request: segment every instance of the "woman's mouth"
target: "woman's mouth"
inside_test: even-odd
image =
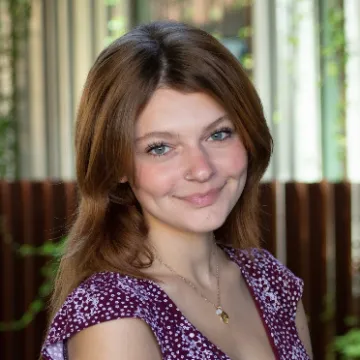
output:
[[[204,207],[209,206],[216,202],[222,189],[223,188],[215,188],[205,193],[197,193],[189,195],[190,196],[180,197],[179,199],[183,200],[197,207]]]

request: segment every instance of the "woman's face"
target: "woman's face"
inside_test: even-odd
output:
[[[224,109],[210,97],[203,93],[184,94],[171,89],[158,89],[139,117],[135,127],[135,183],[131,184],[134,192],[142,208],[146,220],[150,228],[160,226],[183,232],[201,233],[215,230],[222,225],[241,195],[246,181],[247,171],[247,153],[242,143]]]

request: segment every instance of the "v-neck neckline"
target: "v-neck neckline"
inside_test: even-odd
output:
[[[271,331],[264,317],[264,310],[256,295],[251,283],[249,274],[246,271],[244,267],[241,263],[241,259],[234,253],[234,249],[228,246],[218,244],[219,247],[229,256],[230,260],[234,262],[239,267],[242,278],[243,278],[248,290],[255,305],[259,315],[268,340],[270,344],[275,360],[280,360],[279,352],[275,344],[274,339],[271,335]],[[211,348],[216,351],[218,356],[222,359],[227,360],[232,360],[222,349],[213,342],[204,334],[183,314],[174,301],[160,285],[154,281],[146,279],[143,281],[150,283],[154,286],[161,292],[163,296],[168,302],[171,310],[173,314],[181,314],[183,320],[190,329],[186,331],[190,333],[195,333],[199,335],[203,340],[209,344]]]

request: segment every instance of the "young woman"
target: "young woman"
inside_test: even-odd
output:
[[[206,32],[180,23],[156,22],[136,28],[117,40],[102,52],[89,73],[79,108],[76,130],[77,176],[80,198],[77,219],[70,234],[58,274],[52,301],[52,320],[42,351],[43,359],[97,360],[118,359],[140,360],[181,359],[311,359],[311,349],[306,319],[301,301],[303,283],[269,253],[259,248],[258,195],[259,182],[268,164],[272,150],[272,142],[257,93],[238,62],[224,46]]]

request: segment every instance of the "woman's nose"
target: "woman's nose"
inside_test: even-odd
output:
[[[209,154],[203,149],[201,147],[189,150],[187,156],[185,160],[186,164],[185,169],[185,174],[184,176],[186,180],[191,181],[205,182],[209,180],[215,174],[215,170],[211,162]]]

